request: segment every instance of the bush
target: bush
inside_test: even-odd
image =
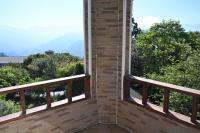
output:
[[[9,114],[20,111],[21,106],[17,103],[14,102],[10,100],[7,101],[0,99],[0,116],[8,115]]]

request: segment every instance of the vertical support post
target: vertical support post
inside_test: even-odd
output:
[[[88,73],[89,68],[88,65],[88,25],[87,27],[88,22],[87,17],[88,19],[88,1],[87,0],[83,0],[83,18],[84,32],[84,52],[85,50],[84,57],[84,73]]]
[[[164,92],[164,98],[163,105],[164,103],[163,107],[163,111],[166,113],[167,113],[169,108],[169,104],[170,90],[169,89],[165,89]]]
[[[67,90],[67,93],[68,103],[71,103],[72,101],[72,80],[68,80],[70,81],[67,81],[67,88],[66,86]]]
[[[90,90],[90,76],[88,74],[84,79],[84,88],[85,96],[86,98],[90,98],[91,97]]]
[[[46,93],[47,106],[47,108],[51,108],[51,99],[50,92],[51,90],[47,88]]]
[[[130,98],[130,84],[129,77],[128,76],[124,76],[124,83],[123,92],[124,90],[123,95],[123,99],[125,100],[129,98]]]
[[[192,103],[192,111],[191,120],[194,124],[196,122],[197,116],[197,112],[199,99],[197,97],[193,96]]]
[[[143,89],[142,100],[142,104],[145,105],[147,104],[148,92],[148,85],[147,84],[143,84]]]
[[[26,113],[26,106],[25,97],[24,90],[20,90],[20,99],[21,103],[22,115],[25,115]]]
[[[92,0],[88,0],[88,4],[87,2],[88,6],[87,4],[88,8],[87,7],[88,15],[87,13],[88,17],[88,21],[87,19],[88,23],[87,24],[88,28],[87,26],[88,30],[88,72],[91,76],[92,74]]]
[[[122,94],[125,92],[126,88],[124,88],[125,83],[122,81],[126,81],[124,80],[124,76],[125,76],[129,73],[125,73],[127,72],[126,69],[127,68],[126,65],[126,53],[128,52],[126,52],[127,32],[127,22],[126,24],[127,20],[127,0],[123,0],[123,9],[122,16],[123,14],[122,19],[122,53],[121,53],[122,55],[121,66],[122,64],[121,68],[122,66],[121,71],[121,89],[122,87],[121,94],[121,99],[123,100],[124,98],[124,101],[127,97],[126,98],[127,94]]]

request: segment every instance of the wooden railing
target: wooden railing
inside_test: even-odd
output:
[[[197,116],[198,106],[200,98],[200,90],[197,90],[180,86],[175,85],[167,83],[157,81],[143,78],[135,76],[125,76],[124,79],[124,99],[126,100],[130,100],[130,85],[134,83],[136,83],[142,85],[142,106],[146,106],[147,104],[148,93],[147,93],[149,88],[152,87],[160,88],[164,89],[164,96],[163,107],[163,111],[166,115],[169,111],[169,106],[170,92],[173,91],[178,92],[182,94],[184,94],[192,97],[192,104],[191,121],[192,123],[196,123],[197,121]]]
[[[21,111],[22,111],[21,115],[25,115],[27,114],[26,109],[27,111],[26,106],[25,91],[30,90],[35,90],[39,88],[45,88],[46,92],[46,94],[47,108],[45,109],[50,109],[51,107],[51,101],[52,103],[50,92],[51,92],[51,88],[56,85],[66,85],[67,91],[68,104],[73,102],[72,99],[72,85],[74,81],[79,80],[84,80],[84,87],[85,99],[90,98],[90,77],[89,75],[81,74],[83,75],[79,75],[67,77],[50,80],[33,83],[22,85],[9,87],[5,88],[1,88],[0,91],[0,95],[4,94],[13,93],[19,93],[20,97],[21,107]]]

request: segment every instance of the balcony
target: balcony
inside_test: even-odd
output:
[[[130,59],[130,40],[131,10],[132,0],[84,0],[85,48],[85,74],[57,79],[28,84],[24,85],[5,88],[0,88],[0,95],[16,92],[20,97],[21,105],[21,111],[16,113],[1,117],[0,118],[0,132],[3,133],[62,133],[72,133],[77,132],[88,133],[92,132],[109,133],[123,133],[127,132],[136,133],[200,133],[200,127],[197,115],[197,107],[199,103],[200,91],[170,84],[147,79],[129,75]],[[176,113],[169,109],[169,101],[171,91],[175,91],[178,93],[193,96],[192,105],[191,118],[182,114]],[[30,109],[26,108],[26,90],[35,90],[41,87],[45,89],[46,104],[41,106]],[[159,107],[148,102],[148,89],[151,87],[155,87],[160,89],[164,89],[164,98],[163,107]],[[51,91],[56,85],[64,85],[68,89],[66,99],[60,101],[52,102]],[[78,80],[84,81],[84,92],[82,95],[73,97],[72,84]],[[137,98],[133,96],[131,86],[136,84],[140,84],[142,87],[142,95]]]
[[[87,129],[83,131],[80,132],[82,133],[128,133],[126,130],[116,125],[109,124],[109,125],[98,124],[94,126],[89,128],[90,129]]]
[[[118,110],[118,120],[122,122],[114,124],[107,123],[99,124],[98,114],[98,110],[97,101],[91,98],[90,89],[90,76],[84,74],[80,75],[57,79],[45,81],[23,85],[5,88],[0,89],[0,94],[14,93],[19,93],[21,100],[21,112],[19,112],[1,117],[0,118],[0,132],[12,132],[16,131],[25,132],[41,132],[45,131],[52,132],[75,132],[90,133],[95,132],[102,133],[100,132],[111,133],[123,133],[136,130],[130,129],[131,124],[136,124],[137,120],[142,114],[149,119],[158,121],[161,116],[165,124],[168,123],[177,126],[181,123],[195,129],[199,129],[200,125],[197,119],[197,108],[198,102],[200,95],[200,91],[175,85],[152,80],[142,78],[134,76],[125,76],[124,81],[124,101],[121,101],[119,107],[122,108]],[[188,117],[174,112],[169,109],[169,95],[171,90],[184,94],[190,95],[193,97],[192,104],[192,114],[191,119]],[[33,90],[39,87],[46,88],[46,94],[47,104],[37,107],[30,109],[26,109],[26,102],[25,95],[27,90]],[[147,91],[149,86],[153,86],[165,89],[164,98],[164,103],[163,108],[157,106],[147,102]],[[50,93],[53,86],[62,84],[65,84],[68,89],[67,98],[61,101],[56,102],[52,102]],[[72,97],[72,83],[78,80],[84,80],[84,94],[76,97]],[[138,83],[142,84],[143,88],[142,99],[131,97],[130,92],[130,85]],[[140,121],[144,124],[149,121]],[[128,118],[129,114],[132,117]],[[165,130],[160,129],[161,132]]]
[[[167,83],[143,78],[135,76],[125,76],[124,81],[124,99],[128,102],[132,103],[159,114],[182,123],[189,124],[195,127],[200,125],[200,121],[198,120],[197,119],[198,106],[200,98],[200,91],[198,90],[193,89],[175,85]],[[179,113],[174,112],[170,110],[169,109],[170,92],[172,92],[173,91],[178,92],[178,93],[187,95],[192,97],[192,109],[191,116],[190,118],[186,116]],[[160,107],[150,103],[149,101],[148,103],[148,89],[150,89],[150,87],[156,87],[162,89],[164,89],[164,94],[163,107]],[[131,94],[131,85],[135,85],[133,84],[138,84],[142,86],[142,93],[141,98],[136,98],[132,95]]]
[[[56,79],[23,85],[4,88],[0,89],[0,94],[17,93],[19,94],[21,103],[21,111],[16,113],[0,117],[0,132],[14,132],[16,127],[10,126],[10,123],[15,123],[14,126],[20,126],[17,124],[31,124],[20,131],[27,132],[31,131],[36,132],[45,130],[49,132],[75,132],[79,131],[83,133],[91,133],[95,132],[100,133],[100,132],[111,133],[109,132],[116,133],[126,133],[126,130],[113,124],[109,125],[98,124],[96,116],[97,114],[97,110],[94,105],[95,101],[90,99],[90,76],[84,74],[80,75],[74,76],[69,77]],[[26,109],[26,100],[25,96],[27,91],[36,89],[41,88],[46,88],[46,96],[47,104],[37,107],[30,109]],[[53,102],[50,94],[53,87],[57,85],[62,85],[66,85],[67,93],[67,98],[63,100],[57,102]],[[78,96],[72,97],[72,83],[78,80],[84,80],[84,94]],[[67,125],[68,121],[71,125],[71,123],[78,123],[79,126],[75,125],[74,128],[62,128],[66,122]],[[80,127],[79,123],[82,123],[83,129],[79,129]],[[52,115],[56,115],[58,117],[51,118]],[[35,122],[39,124],[33,124],[30,123]],[[89,127],[85,126],[89,124]],[[48,127],[49,125],[48,129],[44,129]]]
[[[57,108],[55,107],[63,106],[76,102],[88,99],[90,98],[89,86],[90,81],[90,77],[87,75],[82,74],[82,75],[73,76],[69,77],[56,79],[39,82],[33,83],[17,86],[9,87],[0,89],[0,94],[16,93],[19,94],[20,98],[21,106],[21,112],[20,112],[5,116],[2,116],[0,120],[0,123],[8,122],[11,120],[19,119],[33,114],[35,113],[42,112],[48,110],[52,108]],[[30,109],[26,109],[26,99],[25,94],[30,90],[34,90],[39,88],[45,88],[46,90],[46,94],[45,92],[46,98],[46,100],[47,104],[42,106],[37,107]],[[52,90],[56,85],[65,85],[67,90],[67,98],[63,100],[56,102],[52,102],[51,92]],[[76,80],[84,80],[84,94],[74,97],[72,97],[72,85],[74,81],[78,81]]]

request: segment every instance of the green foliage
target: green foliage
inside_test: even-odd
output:
[[[133,61],[136,62],[140,62],[141,66],[140,70],[138,70],[140,68],[133,69],[132,73],[137,74],[137,69],[139,73],[140,74],[145,75],[145,74],[154,72],[159,73],[160,73],[160,68],[167,66],[180,61],[181,60],[185,60],[190,54],[190,47],[186,40],[187,36],[187,35],[184,31],[179,22],[170,20],[171,21],[164,21],[161,23],[156,24],[150,28],[150,30],[146,32],[142,33],[137,36],[137,40],[134,46],[134,52],[136,52],[132,54]]]
[[[24,84],[28,83],[35,82],[63,77],[80,74],[84,74],[84,67],[83,69],[82,59],[78,57],[70,55],[69,53],[54,53],[54,52],[50,50],[45,52],[45,54],[39,54],[31,55],[26,59],[24,61],[22,65],[16,64],[9,64],[0,68],[0,88]],[[4,96],[0,96],[0,115],[4,115],[19,111],[20,107],[18,103],[20,102],[20,98],[18,97],[20,96],[15,93],[11,93],[13,94],[8,94]],[[47,90],[44,88],[36,88],[38,89],[30,90],[26,91],[26,104],[27,108],[30,108],[46,104],[45,91]],[[73,94],[74,96],[82,93],[83,91],[83,81],[75,81],[73,84]],[[52,91],[54,92],[58,91],[62,91],[66,89],[63,85],[55,87]],[[64,96],[59,96],[55,95],[53,98],[56,100],[60,100],[66,97]]]
[[[196,32],[198,31],[194,32],[188,32],[187,35],[187,39],[192,50],[197,51],[199,52],[200,48],[200,44],[199,46],[200,42],[200,32]]]
[[[137,36],[137,40],[133,46],[132,51],[132,74],[134,75],[141,76],[160,81],[171,83],[178,85],[196,89],[200,89],[200,32],[185,32],[181,25],[178,21],[168,20],[170,21],[165,21],[158,23],[151,27],[148,31],[141,33]],[[190,115],[191,111],[191,97],[175,92],[171,92],[170,101],[170,108],[175,111],[179,112],[186,115]],[[163,92],[162,88],[158,89],[154,88],[149,91],[149,100],[153,103],[158,105],[162,105],[163,97]]]
[[[38,88],[31,91],[32,94],[31,95],[35,97],[39,97],[40,95],[44,95],[45,93],[45,88]],[[33,82],[39,82],[45,80],[41,77],[37,78],[35,78],[35,79],[31,81]],[[36,100],[35,103],[37,102]]]
[[[23,65],[29,72],[31,76],[33,79],[38,78],[42,78],[45,80],[52,79],[56,77],[56,71],[59,71],[56,69],[59,69],[68,66],[68,64],[75,62],[81,61],[81,58],[74,56],[71,55],[67,53],[63,53],[59,54],[60,53],[55,53],[52,51],[46,51],[46,54],[38,54],[29,56],[24,62]]]
[[[7,87],[7,86],[11,86],[9,82],[8,82],[4,79],[0,79],[0,88]]]
[[[31,94],[33,95],[27,95],[26,98],[26,108],[30,109],[31,108],[39,106],[46,104],[46,100],[45,97],[37,96],[39,95],[35,95]]]
[[[163,100],[164,90],[163,90],[159,88],[152,87],[152,88],[148,90],[148,97],[149,101],[153,103],[154,104],[158,105],[158,106],[162,105]]]
[[[10,100],[7,101],[3,99],[0,99],[0,116],[2,116],[12,113],[20,111],[21,107],[19,104],[14,102]]]
[[[200,70],[200,54],[196,53],[192,55],[186,60],[175,65],[170,66],[163,68],[160,74],[150,74],[146,77],[153,79],[161,81],[175,84],[192,88],[197,89],[199,89],[200,87],[200,76],[199,78]],[[183,114],[190,115],[191,111],[191,105],[192,101],[191,97],[178,93],[174,92],[172,92],[170,99],[170,101],[171,109],[177,112],[179,112]],[[154,92],[152,95],[154,94],[154,97],[159,94],[157,91],[156,95]],[[160,97],[156,97],[157,100]]]
[[[84,67],[82,63],[80,62],[76,62],[78,63],[72,63],[64,67],[59,68],[57,71],[57,77],[65,77],[73,75],[83,74],[84,72]],[[79,95],[83,93],[83,87],[84,83],[83,80],[79,80],[81,81],[75,81],[74,80],[72,89],[73,95],[74,96]]]
[[[27,66],[27,68],[30,74],[33,79],[40,77],[41,77],[46,80],[51,79],[55,77],[56,67],[55,63],[53,59],[49,57],[50,58],[41,58],[33,60],[32,63]]]
[[[26,68],[27,68],[28,65],[32,63],[35,59],[45,58],[49,56],[45,54],[33,54],[35,55],[31,55],[26,58],[23,63],[23,67]]]
[[[137,37],[137,35],[141,33],[141,30],[138,26],[137,21],[136,23],[134,18],[132,18],[132,37],[135,37],[133,38]]]
[[[185,94],[181,94],[176,92],[171,92],[170,98],[170,102],[169,106],[170,104],[170,109],[176,112],[178,112],[182,114],[184,114],[190,116],[192,111],[191,109],[192,107],[191,108],[192,104],[192,97],[184,95]]]
[[[65,66],[58,68],[56,74],[57,72],[57,77],[65,77],[73,75],[83,74],[84,72],[84,67],[82,63],[80,62],[76,62],[78,63],[71,63]]]
[[[0,67],[0,86],[1,88],[4,87],[19,85],[27,83],[31,81],[31,79],[29,73],[24,69],[20,68],[16,68],[9,66],[2,66],[4,67]]]
[[[153,79],[161,81],[166,81],[166,82],[175,84],[192,88],[197,89],[199,89],[200,87],[200,76],[199,78],[200,72],[200,53],[194,53],[194,54],[187,58],[187,60],[177,63],[177,64],[162,68],[160,73],[158,74],[155,73],[151,74],[147,74],[147,77]]]

